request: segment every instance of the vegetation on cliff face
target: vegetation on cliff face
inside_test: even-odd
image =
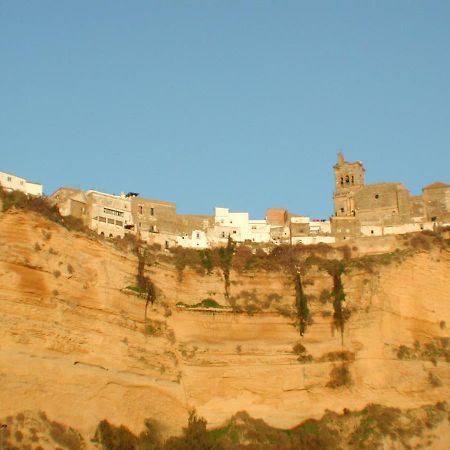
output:
[[[189,416],[188,423],[180,436],[170,438],[164,442],[159,433],[157,425],[154,421],[145,421],[145,429],[140,435],[136,436],[123,426],[114,426],[105,421],[100,422],[94,439],[104,450],[142,450],[146,449],[163,450],[179,450],[194,449],[217,450],[258,449],[266,450],[303,449],[307,450],[360,449],[381,449],[394,442],[397,448],[411,448],[412,443],[430,445],[438,437],[435,433],[436,427],[447,419],[448,409],[445,401],[436,404],[414,409],[404,410],[374,404],[370,404],[360,411],[351,411],[345,408],[342,414],[327,412],[320,420],[310,419],[291,429],[284,430],[271,427],[262,420],[253,418],[246,412],[239,412],[229,419],[223,427],[208,430],[206,420],[200,417],[193,410]]]
[[[301,336],[303,336],[306,330],[308,323],[309,318],[310,320],[310,315],[307,296],[305,295],[300,274],[296,269],[294,275],[294,280],[296,296],[296,305],[297,315],[299,322],[299,331]]]
[[[404,345],[399,346],[395,351],[398,359],[407,360],[429,360],[435,365],[437,365],[439,361],[444,361],[450,363],[450,337],[442,337],[440,338],[435,338],[428,342],[422,344],[418,341],[415,341],[412,347]]]
[[[146,326],[147,320],[147,315],[148,305],[154,303],[156,299],[156,291],[155,287],[153,283],[148,276],[145,275],[146,255],[146,249],[138,249],[137,255],[138,259],[138,267],[136,279],[139,291],[145,294],[146,298],[144,318],[144,327]]]
[[[0,185],[0,203],[4,212],[14,208],[19,210],[32,211],[39,214],[69,230],[76,231],[81,231],[88,234],[92,234],[92,232],[85,226],[81,220],[72,216],[62,216],[59,211],[56,205],[54,205],[45,197],[40,197],[28,196],[24,193],[17,190],[9,192],[5,190]]]
[[[342,263],[337,263],[329,266],[329,272],[333,279],[333,287],[332,294],[334,298],[333,303],[333,307],[334,311],[333,316],[335,326],[338,328],[341,334],[342,344],[343,342],[343,338],[345,323],[350,317],[350,312],[344,308],[345,297],[346,298],[342,281],[341,276],[344,272],[345,269]]]
[[[230,299],[230,272],[231,268],[236,245],[233,240],[229,237],[226,247],[221,247],[218,249],[219,261],[222,271],[224,279],[224,295],[226,300],[229,301]]]

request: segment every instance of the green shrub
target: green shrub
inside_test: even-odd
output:
[[[186,304],[182,302],[179,302],[175,305],[179,307],[184,307],[187,309],[203,308],[212,309],[218,309],[225,308],[213,299],[209,298],[207,298],[202,300],[199,303],[191,305]]]
[[[129,285],[128,287],[127,285],[125,289],[130,290],[139,294],[144,294],[146,293],[145,289],[143,289],[137,286],[133,286]]]

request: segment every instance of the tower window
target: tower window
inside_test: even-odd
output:
[[[340,184],[343,185],[344,183],[344,181],[343,177],[340,177]]]
[[[340,210],[342,211],[340,212],[344,212],[344,208],[342,206]]]
[[[152,206],[150,209],[150,215],[153,216],[154,216],[154,209]]]
[[[346,185],[347,184],[349,184],[350,180],[348,174],[345,178]]]
[[[351,179],[352,184],[354,184],[354,177],[352,174]]]
[[[375,194],[375,199],[378,199],[379,198],[379,194]]]

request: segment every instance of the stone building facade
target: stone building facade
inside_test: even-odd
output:
[[[177,245],[177,237],[182,236],[196,236],[199,229],[204,233],[209,228],[213,226],[213,217],[201,215],[176,215],[176,203],[144,198],[133,192],[126,194],[114,195],[92,190],[84,191],[75,188],[61,187],[49,197],[57,205],[60,212],[63,216],[70,215],[82,219],[86,226],[100,234],[109,237],[122,237],[127,233],[133,234],[149,244],[158,244],[165,248]]]
[[[401,183],[393,182],[365,184],[364,176],[365,170],[361,162],[346,162],[343,153],[338,153],[338,163],[334,167],[335,178],[334,207],[334,214],[331,225],[331,233],[339,239],[365,235],[369,236],[374,235],[397,234],[428,229],[432,229],[450,220],[450,185],[438,182],[424,188],[422,196],[412,196],[407,188]]]
[[[331,220],[320,220],[294,214],[283,208],[268,208],[265,219],[251,220],[247,212],[235,213],[226,208],[215,208],[214,215],[177,215],[175,203],[144,198],[135,193],[113,195],[91,190],[85,192],[78,189],[60,188],[50,197],[58,206],[62,215],[72,215],[82,219],[88,227],[107,237],[123,236],[130,232],[149,244],[159,244],[165,248],[179,245],[184,247],[201,248],[217,245],[226,245],[229,236],[237,242],[285,244],[308,244],[329,243],[359,236],[379,236],[440,229],[450,226],[450,184],[436,182],[424,187],[422,195],[413,196],[403,184],[398,182],[365,183],[365,169],[361,161],[347,162],[343,154],[339,153],[337,162],[334,166],[335,190],[333,195],[334,213]]]

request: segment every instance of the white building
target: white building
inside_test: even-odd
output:
[[[0,184],[5,190],[10,191],[18,190],[23,192],[29,195],[39,196],[43,196],[43,188],[42,184],[34,182],[28,181],[24,178],[5,172],[0,172]]]
[[[209,243],[205,232],[201,230],[195,230],[191,232],[191,236],[187,235],[179,236],[177,238],[177,245],[183,247],[187,248],[191,248],[204,249],[209,247]]]
[[[331,244],[336,241],[335,237],[330,235],[331,233],[331,225],[329,220],[311,219],[307,216],[295,216],[290,218],[291,224],[291,244],[295,245],[298,244],[309,245],[323,243]]]
[[[270,227],[266,220],[249,220],[249,213],[233,213],[227,208],[217,208],[215,210],[214,228],[208,231],[208,238],[211,242],[218,243],[225,243],[230,236],[236,242],[252,241],[251,242],[270,242]]]

